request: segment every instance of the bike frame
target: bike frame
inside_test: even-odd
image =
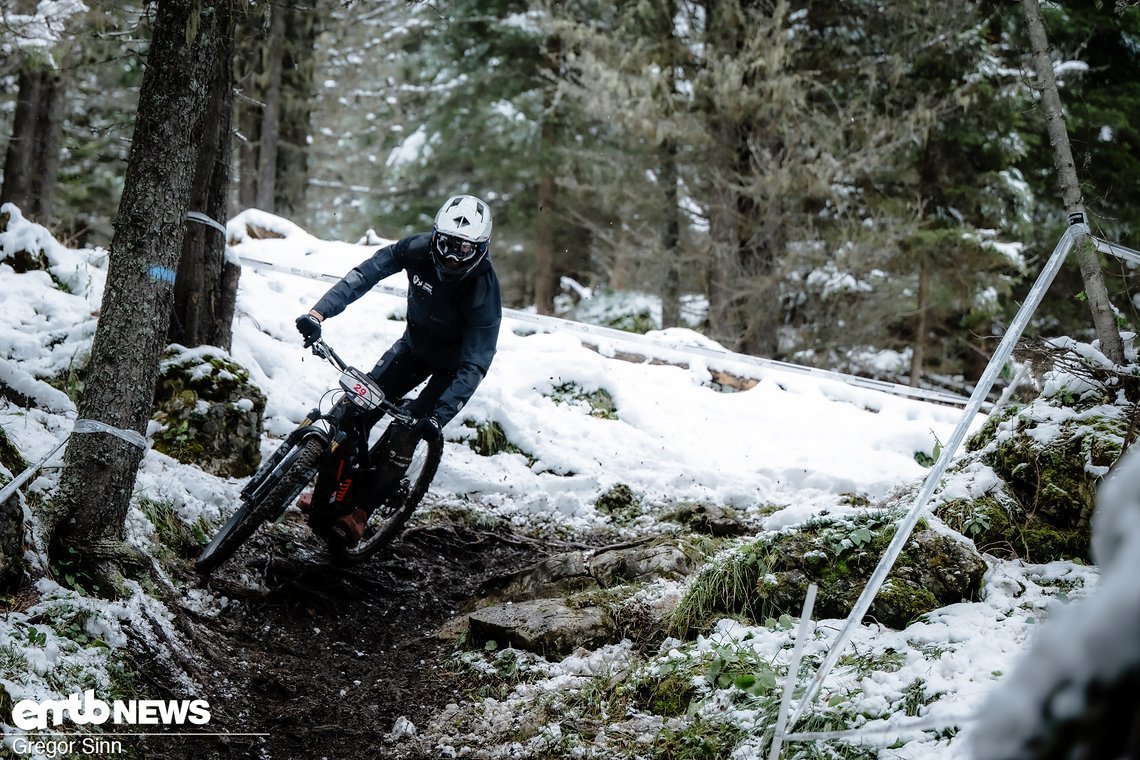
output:
[[[317,480],[325,494],[314,494],[314,501],[321,503],[321,496],[327,497],[339,484],[346,470],[369,465],[368,429],[353,430],[354,426],[364,426],[363,416],[366,411],[379,410],[397,422],[410,425],[413,420],[387,398],[369,375],[345,363],[328,344],[319,339],[312,344],[313,353],[329,361],[342,372],[340,386],[345,393],[333,406],[327,414],[314,407],[250,479],[240,496],[243,501],[256,502],[275,481],[275,474],[287,470],[292,464],[291,453],[299,450],[304,442],[313,438],[319,439],[327,453],[322,461]],[[354,431],[352,451],[340,452],[341,447]],[[329,477],[338,468],[330,488]]]

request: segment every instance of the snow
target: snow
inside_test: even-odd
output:
[[[35,12],[30,14],[13,13],[11,8],[6,8],[2,11],[4,25],[10,32],[0,44],[0,53],[5,58],[10,58],[16,49],[27,51],[34,50],[45,56],[52,57],[52,50],[63,37],[67,23],[72,16],[78,16],[88,10],[88,6],[78,0],[41,0],[36,5]]]
[[[841,380],[768,368],[750,390],[727,394],[710,387],[709,358],[689,354],[687,367],[650,363],[653,358],[676,362],[689,346],[720,348],[692,330],[660,330],[636,345],[648,360],[634,364],[590,349],[599,341],[568,326],[536,332],[533,323],[506,318],[495,363],[473,399],[444,431],[449,443],[428,500],[507,519],[516,524],[578,530],[613,528],[610,517],[593,508],[597,497],[620,481],[640,496],[649,514],[623,531],[654,530],[652,515],[682,501],[705,501],[731,506],[774,530],[823,514],[854,512],[852,494],[875,500],[921,481],[927,472],[914,455],[930,455],[959,423],[960,409],[845,384]],[[1028,691],[1062,679],[1061,665],[1082,662],[1101,673],[1140,645],[1136,625],[1100,630],[1093,617],[1132,591],[1127,579],[1112,580],[1085,605],[1072,604],[1098,585],[1097,570],[1070,563],[1035,565],[991,559],[982,600],[948,606],[897,632],[866,624],[855,631],[850,646],[864,662],[892,652],[896,667],[865,672],[843,665],[829,675],[819,701],[852,703],[854,713],[864,716],[861,742],[885,748],[881,757],[940,760],[965,758],[979,705],[1000,718],[981,738],[998,742],[1007,724],[1020,731],[1032,727],[1033,701],[1008,688],[992,699],[996,685],[1013,680]],[[265,454],[336,381],[336,371],[304,350],[292,323],[339,277],[384,241],[370,230],[360,244],[320,240],[286,220],[251,209],[228,222],[233,255],[273,265],[243,268],[231,353],[267,395]],[[44,457],[70,434],[75,404],[44,381],[67,373],[93,336],[107,265],[106,250],[69,250],[7,203],[0,211],[13,215],[0,246],[7,253],[28,245],[45,252],[51,271],[20,274],[0,263],[0,381],[33,400],[33,409],[0,401],[0,425],[29,462]],[[66,698],[65,674],[81,670],[105,687],[110,654],[127,644],[126,631],[168,626],[170,613],[140,590],[128,600],[110,603],[82,597],[45,578],[36,607],[0,618],[0,655],[27,659],[27,672],[0,668],[0,683],[12,698]],[[136,496],[172,504],[182,520],[219,522],[233,510],[242,481],[219,479],[148,449],[137,477]],[[324,326],[325,338],[351,363],[367,368],[402,331],[404,276],[397,274]],[[711,635],[691,642],[669,641],[656,664],[732,646],[769,663],[788,662],[792,627],[747,627],[725,619]],[[576,680],[626,666],[631,652],[625,643],[535,666],[545,677],[524,688],[555,691]],[[1121,508],[1098,515],[1124,537],[1140,518],[1139,477],[1130,470],[1111,493]],[[521,453],[481,457],[461,442],[473,434],[468,425],[497,422]],[[616,404],[616,420],[594,417],[584,404],[557,403],[550,393],[568,383],[587,393],[604,388]],[[50,605],[82,617],[93,646],[78,645],[58,626],[28,623]],[[1122,538],[1096,546],[1103,559],[1118,565],[1140,563],[1140,538]],[[994,474],[979,465],[949,481],[946,496],[987,491]],[[844,621],[816,620],[804,656],[821,659]],[[222,610],[229,600],[202,589],[186,590],[186,606],[205,616]],[[920,680],[930,701],[917,719],[896,713],[905,690]],[[154,530],[134,505],[128,517],[129,540],[142,549],[154,547]],[[1052,617],[1074,621],[1080,639],[1059,630],[1038,636],[1039,622]],[[48,494],[59,475],[48,467],[22,491]],[[754,741],[736,750],[736,760],[767,757],[767,748]],[[486,715],[509,721],[507,703],[485,706]],[[403,720],[390,729],[395,736],[412,736],[418,728]],[[741,710],[734,718],[746,725],[757,717]],[[281,237],[251,236],[250,226]],[[558,740],[554,724],[543,740]]]

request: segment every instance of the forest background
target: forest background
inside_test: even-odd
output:
[[[300,0],[232,4],[236,26],[232,87],[207,156],[224,157],[230,187],[208,213],[220,222],[247,207],[286,216],[322,238],[356,241],[372,232],[388,239],[425,229],[445,196],[462,191],[484,196],[496,212],[494,255],[507,305],[581,318],[580,294],[645,293],[657,307],[629,313],[619,327],[641,331],[684,323],[741,352],[930,386],[959,387],[978,377],[1016,307],[1066,224],[1019,4],[1009,2],[653,0],[461,0],[454,2]],[[151,3],[6,0],[0,20],[0,130],[6,155],[1,196],[72,244],[111,244],[155,8]],[[1140,9],[1133,4],[1077,0],[1042,5],[1090,226],[1097,236],[1136,249],[1140,170]],[[1065,269],[1027,333],[1094,337],[1075,265]],[[1121,328],[1140,326],[1131,265],[1105,259],[1106,280]]]

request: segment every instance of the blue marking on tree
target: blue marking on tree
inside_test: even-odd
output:
[[[176,278],[176,272],[168,267],[153,265],[148,271],[150,278],[157,281],[169,283],[174,283]]]

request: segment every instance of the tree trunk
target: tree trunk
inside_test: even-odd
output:
[[[0,200],[14,203],[28,218],[47,225],[53,209],[53,200],[58,171],[62,132],[62,79],[56,71],[26,61],[20,69],[15,111],[5,160],[3,189],[0,193]]]
[[[303,211],[309,175],[308,164],[311,112],[314,104],[315,46],[321,14],[310,7],[265,5],[267,16],[243,23],[236,80],[240,95],[235,112],[240,143],[238,150],[238,203],[241,208],[257,208],[284,216],[291,216]]]
[[[929,276],[926,258],[920,255],[918,276],[916,318],[910,381],[911,387],[917,387],[924,372],[924,368],[927,340],[927,319],[929,280]]]
[[[243,24],[238,39],[235,61],[238,94],[234,111],[238,135],[237,160],[237,203],[240,210],[257,208],[257,186],[258,144],[260,140],[261,107],[255,82],[256,74],[256,60],[259,44],[252,29]]]
[[[1036,73],[1045,111],[1047,131],[1053,151],[1064,205],[1071,218],[1075,213],[1085,218],[1085,211],[1061,103],[1053,70],[1046,33],[1037,0],[1023,0]],[[1095,248],[1085,240],[1076,245],[1076,253],[1087,299],[1102,353],[1116,364],[1124,364],[1123,344],[1108,295]]]
[[[19,492],[14,492],[7,498],[0,502],[0,594],[10,595],[23,583],[26,563],[24,558],[25,528],[24,510]],[[0,473],[7,475],[5,485],[24,471],[28,465],[2,428],[0,430]]]
[[[709,300],[709,320],[713,338],[741,352],[767,356],[775,354],[780,313],[776,253],[781,250],[783,232],[780,225],[764,224],[760,212],[778,220],[777,198],[758,198],[755,193],[746,190],[757,170],[756,152],[770,149],[773,155],[780,155],[777,137],[769,137],[767,126],[756,114],[740,109],[718,89],[718,68],[745,55],[747,38],[751,32],[740,4],[734,0],[707,0],[707,66],[712,67],[704,117],[712,138],[708,165],[710,181],[709,236],[712,249]],[[759,73],[748,72],[741,78],[745,87],[752,90]]]
[[[680,274],[681,270],[680,225],[680,209],[678,203],[678,187],[677,146],[674,141],[668,139],[662,148],[661,181],[664,185],[665,217],[663,245],[666,262],[666,271],[661,295],[662,307],[662,328],[681,326],[680,304],[681,292]]]
[[[661,294],[662,306],[662,328],[681,326],[680,304],[681,290],[680,272],[682,264],[680,260],[681,252],[680,240],[681,214],[679,195],[678,143],[671,135],[664,139],[660,148],[661,161],[660,177],[664,192],[664,225],[663,246],[666,259],[666,272]],[[668,113],[672,111],[672,102],[677,93],[676,73],[679,65],[677,49],[679,44],[675,37],[676,3],[672,0],[665,0],[663,11],[656,17],[660,26],[659,35],[664,44],[662,69],[668,73],[666,99]]]
[[[225,0],[201,0],[192,7],[177,0],[159,0],[109,261],[108,275],[86,383],[77,416],[137,434],[144,433],[152,412],[158,361],[164,348],[174,295],[174,281],[186,226],[185,217],[199,148],[214,62],[225,48],[220,37],[231,5]],[[121,572],[137,555],[125,542],[125,518],[143,450],[119,436],[100,432],[73,435],[68,441],[58,494],[50,505],[44,521],[50,560],[57,565],[77,562],[76,569],[93,578],[101,593],[121,592]]]
[[[534,303],[538,314],[553,315],[558,274],[555,265],[558,223],[555,214],[558,188],[554,170],[553,152],[557,141],[557,131],[554,119],[554,99],[551,84],[544,95],[544,114],[541,129],[541,145],[543,166],[537,190],[539,211],[536,221],[534,284]],[[556,36],[549,41],[547,57],[547,67],[556,77],[561,67],[561,42]]]
[[[190,221],[183,242],[175,289],[175,303],[168,336],[169,341],[189,347],[212,345],[227,350],[231,348],[233,315],[236,302],[236,290],[240,267],[226,257],[226,235],[218,229],[203,223]],[[198,156],[189,204],[190,210],[199,212],[223,225],[229,217],[228,200],[230,183],[231,137],[231,116],[233,109],[233,19],[228,14],[220,22],[229,26],[218,30],[221,38],[218,56],[214,63],[201,146]]]
[[[704,99],[704,117],[710,138],[708,159],[706,165],[709,228],[708,237],[710,247],[707,266],[707,289],[709,330],[712,338],[731,348],[738,348],[742,327],[736,319],[737,291],[742,282],[737,257],[741,242],[737,209],[739,197],[733,182],[736,148],[740,141],[737,125],[723,115],[715,93],[709,93]],[[708,28],[705,33],[708,47],[706,67],[722,56],[735,57],[737,43],[727,16],[724,0],[707,0],[705,5]]]
[[[275,186],[275,213],[291,218],[304,210],[309,174],[308,162],[311,114],[315,98],[315,45],[318,32],[318,23],[322,16],[311,7],[290,6],[286,11],[285,40],[282,65],[280,70],[281,82]]]
[[[237,201],[239,209],[256,208],[258,203],[258,181],[259,151],[266,84],[264,71],[265,62],[270,54],[266,40],[273,5],[263,4],[258,7],[262,13],[243,15],[238,19],[239,29],[236,34],[235,75],[237,92],[235,110],[238,143],[237,178]]]
[[[556,182],[552,174],[546,173],[540,180],[537,191],[537,199],[539,207],[536,225],[534,284],[534,303],[538,314],[549,315],[554,314],[555,276],[554,268],[555,248],[555,232],[557,225],[554,216],[557,188]]]
[[[258,146],[256,207],[269,212],[277,212],[275,203],[278,142],[280,123],[281,97],[282,52],[285,36],[285,11],[280,7],[273,7],[270,34],[265,47],[266,59],[264,102],[259,131],[260,139]]]

